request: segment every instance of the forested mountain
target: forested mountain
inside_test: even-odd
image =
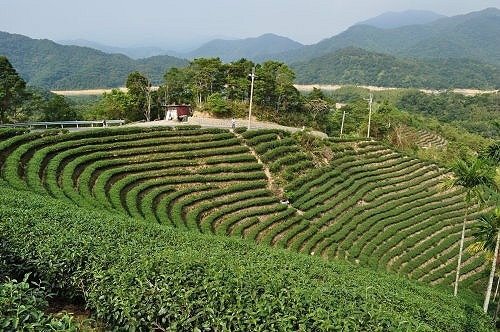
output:
[[[371,84],[387,86],[446,88],[460,87],[481,88],[499,88],[500,45],[500,9],[490,8],[482,11],[442,19],[426,24],[405,26],[392,29],[383,29],[367,25],[355,25],[343,33],[310,46],[304,46],[290,39],[271,34],[263,35],[259,37],[236,40],[214,40],[184,56],[190,59],[202,57],[218,57],[227,62],[245,57],[259,63],[265,60],[276,60],[291,63],[297,72],[298,81],[302,83],[344,83]],[[78,89],[122,86],[130,72],[137,70],[145,74],[156,84],[160,82],[166,70],[172,67],[185,67],[187,60],[165,55],[135,60],[121,54],[108,54],[88,47],[64,46],[49,40],[36,40],[24,36],[0,32],[0,55],[5,55],[21,75],[29,84],[50,89]]]
[[[365,25],[354,25],[342,33],[313,45],[305,46],[299,49],[273,55],[273,58],[290,63],[307,60],[325,55],[346,47],[357,47],[372,51],[385,53],[398,56],[428,58],[468,58],[497,65],[500,65],[500,10],[495,8],[489,8],[482,11],[447,18],[443,18],[431,23],[423,25],[414,25],[391,29],[382,29]]]
[[[134,60],[124,55],[118,54],[109,54],[93,49],[85,47],[61,45],[49,40],[35,40],[22,35],[0,32],[0,55],[6,56],[19,73],[30,85],[53,89],[78,89],[122,86],[130,72],[137,70],[147,74],[153,82],[160,82],[166,70],[172,67],[181,67],[187,64],[186,60],[168,56],[159,56],[138,60]]]
[[[258,58],[268,58],[271,54],[299,49],[303,45],[288,38],[272,34],[265,34],[258,37],[234,40],[227,40],[219,39],[213,40],[203,45],[199,48],[185,55],[188,58],[192,59],[202,57],[218,57],[227,62],[233,61],[242,58],[246,58],[252,60]]]
[[[360,22],[355,25],[367,25],[383,29],[387,29],[398,28],[403,26],[423,24],[427,24],[435,21],[441,18],[445,18],[446,16],[435,13],[431,11],[421,10],[406,10],[408,11],[396,12],[387,12],[377,16],[361,22]]]
[[[500,69],[492,65],[468,59],[413,59],[399,58],[389,55],[367,51],[362,49],[350,47],[304,62],[295,63],[291,66],[295,70],[298,83],[359,84],[382,86],[431,88],[437,89],[458,88],[477,88],[490,89],[500,87]]]

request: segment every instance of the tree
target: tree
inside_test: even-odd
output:
[[[42,121],[54,121],[75,120],[77,116],[75,111],[68,102],[64,96],[60,95],[54,95],[46,102],[44,109]]]
[[[460,242],[459,247],[459,252],[454,289],[454,296],[457,296],[463,250],[467,219],[472,203],[480,200],[485,186],[491,186],[494,181],[489,168],[485,162],[481,159],[475,159],[471,160],[467,159],[460,159],[452,165],[451,170],[455,175],[445,183],[445,188],[458,187],[463,187],[465,191],[464,200],[466,204],[466,209],[463,222]]]
[[[308,99],[311,100],[318,99],[325,100],[327,99],[324,94],[322,90],[315,87],[313,87],[313,89],[307,96]]]
[[[0,55],[0,123],[4,123],[6,120],[9,112],[14,111],[16,107],[20,105],[25,94],[26,83],[18,74],[6,57]]]
[[[484,251],[490,252],[493,254],[490,275],[484,302],[483,307],[485,314],[488,310],[491,294],[499,250],[500,240],[500,208],[496,208],[493,212],[483,214],[479,217],[477,225],[475,225],[475,229],[474,236]]]
[[[208,111],[217,117],[223,117],[229,114],[230,110],[228,109],[228,105],[226,100],[222,97],[220,93],[214,93],[209,96],[207,100]]]
[[[300,94],[293,84],[295,77],[294,72],[287,66],[281,62],[271,61],[265,61],[262,65],[258,66],[256,74],[258,78],[255,83],[254,97],[256,102],[262,106],[266,106],[274,108],[277,112],[289,109],[297,109],[300,104]]]
[[[192,87],[193,90],[197,96],[197,102],[200,104],[207,99],[209,95],[215,92],[221,91],[225,83],[224,81],[223,64],[219,58],[199,58],[193,60],[188,67],[187,70],[191,79]]]
[[[238,101],[242,101],[246,100],[249,96],[249,87],[250,89],[249,79],[248,75],[251,73],[252,69],[255,65],[253,62],[246,59],[240,59],[240,60],[230,63],[226,66],[226,85],[225,89],[226,95],[230,100]]]
[[[128,90],[128,92],[132,97],[137,108],[141,110],[145,117],[146,121],[151,121],[152,86],[150,80],[145,76],[139,72],[136,71],[129,74],[126,82],[126,86]]]
[[[176,104],[191,103],[194,96],[193,91],[191,88],[191,78],[189,77],[189,73],[186,68],[181,69],[177,68],[172,68],[164,74],[164,79],[165,83],[160,87],[159,91],[159,95],[164,97],[163,98],[167,104],[178,103]]]
[[[104,93],[98,103],[93,107],[91,115],[93,119],[125,119],[131,121],[136,121],[140,119],[140,114],[138,117],[138,113],[134,111],[132,98],[130,94],[124,92],[117,89],[113,89],[110,93]]]
[[[305,107],[308,112],[312,115],[313,121],[315,121],[318,115],[322,114],[326,114],[330,109],[328,102],[324,100],[320,99],[311,99],[313,100],[309,100],[305,103]]]

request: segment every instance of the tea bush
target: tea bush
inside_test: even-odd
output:
[[[107,329],[124,330],[140,330],[165,329],[179,331],[208,330],[250,331],[455,331],[493,331],[491,323],[477,306],[433,288],[392,275],[379,273],[345,263],[327,262],[320,259],[256,245],[227,237],[208,236],[194,232],[180,232],[168,227],[120,216],[103,211],[88,211],[49,197],[0,186],[0,254],[14,276],[32,272],[32,279],[40,279],[47,285],[49,291],[71,297],[84,299],[95,318],[107,324]]]

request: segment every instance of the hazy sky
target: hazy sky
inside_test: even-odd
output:
[[[54,40],[76,39],[81,38],[116,46],[157,46],[174,49],[189,47],[199,42],[216,37],[239,38],[256,36],[270,32],[289,37],[303,43],[310,44],[339,33],[354,23],[377,15],[387,11],[400,11],[410,9],[420,9],[431,10],[444,15],[455,15],[483,9],[487,7],[500,7],[500,0],[312,0],[177,0],[133,0],[0,0],[0,30],[27,35],[34,38],[46,38]]]

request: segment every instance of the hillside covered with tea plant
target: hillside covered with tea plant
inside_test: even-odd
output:
[[[68,133],[57,130],[27,132],[3,130],[0,143],[1,206],[0,210],[1,268],[18,278],[31,271],[32,278],[44,280],[54,292],[85,303],[99,321],[126,329],[164,327],[180,330],[199,328],[242,330],[265,328],[272,330],[417,330],[478,331],[489,330],[490,326],[474,302],[473,292],[483,289],[487,274],[482,256],[465,253],[461,277],[461,299],[450,296],[465,205],[460,189],[443,190],[439,185],[448,174],[437,165],[405,156],[378,142],[369,140],[312,139],[306,134],[293,135],[279,130],[226,130],[181,126],[144,128],[126,127],[80,131]],[[471,221],[480,211],[473,208],[468,216]],[[466,243],[471,243],[471,235],[468,230]],[[374,267],[378,272],[362,267]]]

